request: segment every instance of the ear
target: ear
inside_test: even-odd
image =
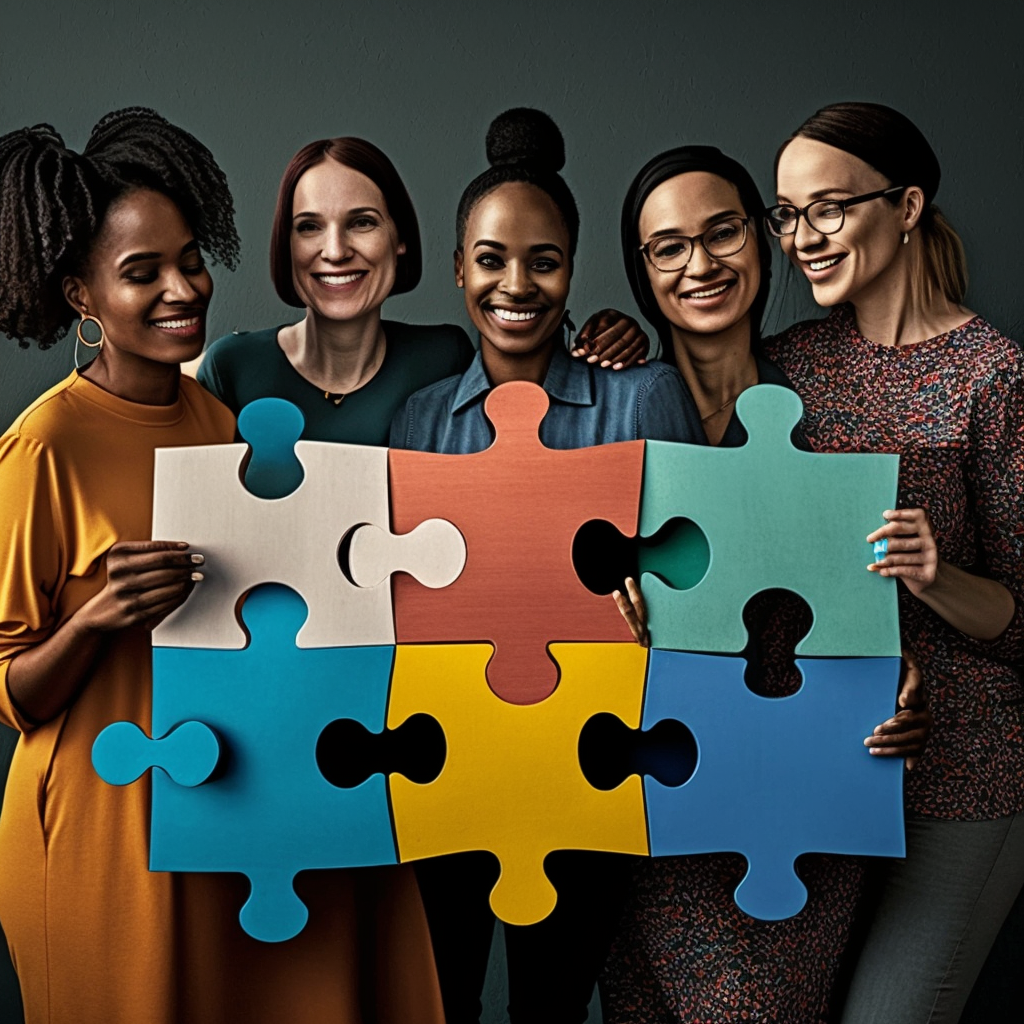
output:
[[[90,309],[89,293],[87,287],[80,277],[68,276],[62,280],[62,290],[66,300],[80,317]]]
[[[456,249],[453,254],[454,258],[454,265],[455,281],[458,288],[464,288],[464,257],[463,253],[460,249]]]
[[[901,201],[903,213],[901,230],[909,231],[916,227],[924,213],[927,205],[923,192],[918,186],[911,186],[906,189]]]

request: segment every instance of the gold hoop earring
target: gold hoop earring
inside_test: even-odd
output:
[[[87,314],[83,314],[76,329],[77,341],[88,347],[93,348],[102,346],[105,336],[103,326],[99,319],[94,316]],[[83,336],[82,327],[86,321],[90,321],[96,324],[100,332],[99,340],[95,342],[90,342]]]

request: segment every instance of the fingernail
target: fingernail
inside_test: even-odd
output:
[[[175,545],[179,550],[188,548],[188,542],[180,541],[175,543]]]
[[[624,364],[622,362],[618,362],[612,365],[614,370],[619,370],[623,369]]]
[[[204,574],[201,572],[192,572],[190,575],[190,579],[194,582],[201,582],[204,578]]]
[[[205,556],[200,553],[193,553],[190,557],[193,564],[199,565],[204,564],[205,560]]]
[[[591,355],[587,357],[587,362],[592,363],[597,362],[599,357],[596,355]]]
[[[610,365],[610,361],[608,360],[602,360],[600,364],[601,368],[606,368]]]

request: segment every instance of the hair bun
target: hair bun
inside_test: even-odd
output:
[[[493,166],[521,164],[531,164],[537,168],[556,173],[565,165],[565,150],[563,136],[554,121],[544,112],[531,108],[513,108],[501,114],[492,121],[486,136],[486,152],[489,163]]]

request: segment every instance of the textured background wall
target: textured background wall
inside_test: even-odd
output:
[[[365,135],[388,152],[406,179],[421,219],[426,271],[417,291],[388,303],[388,316],[419,322],[466,322],[451,272],[454,210],[463,186],[484,167],[483,135],[492,116],[511,105],[537,105],[552,114],[567,136],[567,177],[581,207],[582,229],[571,307],[579,323],[584,312],[609,304],[634,312],[622,270],[616,224],[622,196],[634,172],[653,153],[684,142],[714,143],[749,165],[770,200],[772,159],[777,146],[803,118],[828,101],[862,99],[889,103],[915,119],[936,148],[945,174],[938,200],[965,238],[973,277],[968,302],[1011,336],[1024,336],[1024,289],[1020,287],[1019,248],[1024,222],[1024,134],[1019,7],[989,0],[828,5],[808,2],[742,3],[507,0],[503,3],[377,0],[369,4],[251,0],[247,3],[20,3],[4,0],[0,18],[0,133],[40,121],[50,122],[77,148],[103,112],[131,104],[149,105],[191,130],[213,149],[233,185],[244,248],[242,267],[233,275],[219,270],[209,335],[279,323],[295,316],[278,302],[269,285],[266,256],[276,184],[289,155],[312,138],[341,134]],[[41,353],[0,338],[0,420],[4,424],[73,365],[70,344]],[[778,267],[785,294],[772,310],[780,325],[815,312],[804,286]],[[0,1021],[13,1020],[9,994]]]

